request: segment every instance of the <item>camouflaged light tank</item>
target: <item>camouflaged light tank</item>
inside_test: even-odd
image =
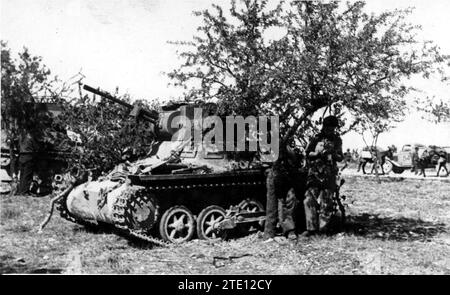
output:
[[[194,105],[183,105],[164,109],[158,114],[143,113],[155,124],[155,131],[160,141],[153,146],[149,157],[132,163],[118,165],[110,174],[95,181],[87,182],[76,187],[59,202],[59,210],[64,218],[80,224],[109,224],[135,237],[155,243],[161,243],[160,238],[165,242],[181,243],[196,237],[202,239],[216,239],[226,230],[234,228],[239,224],[247,231],[261,226],[264,219],[265,185],[264,166],[255,153],[237,152],[217,152],[206,149],[200,144],[195,144],[188,140],[172,140],[175,129],[166,128],[175,117],[180,115],[192,119]],[[117,100],[108,94],[84,85],[85,89],[107,98]],[[133,107],[121,102],[124,106]]]

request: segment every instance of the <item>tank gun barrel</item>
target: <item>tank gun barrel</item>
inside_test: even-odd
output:
[[[100,96],[113,102],[121,105],[125,107],[130,110],[134,110],[134,106],[128,103],[113,96],[107,92],[97,89],[85,84],[83,84],[83,89],[92,93]],[[146,120],[154,124],[156,124],[159,116],[156,112],[151,112],[146,110],[140,109],[140,115]]]

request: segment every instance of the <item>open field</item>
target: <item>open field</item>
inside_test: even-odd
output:
[[[0,248],[0,273],[113,273],[188,274],[450,274],[450,183],[442,181],[419,180],[409,179],[400,180],[384,179],[380,185],[374,179],[348,176],[342,192],[347,198],[349,219],[346,231],[336,235],[290,241],[279,237],[275,241],[265,242],[256,234],[228,241],[208,242],[196,240],[180,245],[173,245],[167,248],[157,247],[136,242],[110,232],[84,228],[62,219],[56,214],[42,233],[37,233],[37,227],[47,213],[49,198],[1,197]]]

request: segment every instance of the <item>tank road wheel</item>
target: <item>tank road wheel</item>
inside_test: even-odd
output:
[[[216,205],[212,205],[207,207],[201,211],[197,219],[197,234],[200,239],[209,240],[217,239],[221,236],[218,231],[217,226],[219,222],[224,220],[226,214],[225,210],[221,207]]]
[[[249,212],[255,212],[264,211],[264,208],[262,204],[258,201],[257,200],[248,198],[248,199],[241,201],[238,206],[241,210]]]
[[[175,206],[170,208],[162,215],[159,226],[159,231],[162,238],[167,241],[174,243],[181,243],[190,240],[193,236],[195,229],[195,221],[193,215],[189,209],[184,206]]]
[[[238,206],[241,210],[249,212],[257,212],[264,211],[264,208],[262,204],[258,201],[254,199],[248,198],[239,203]],[[246,230],[249,232],[253,231],[257,229],[253,225],[249,225]],[[261,221],[257,223],[261,229],[264,225],[264,221]]]

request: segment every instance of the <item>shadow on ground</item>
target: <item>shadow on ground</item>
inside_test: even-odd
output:
[[[365,237],[384,240],[405,241],[426,241],[439,234],[447,231],[446,225],[442,223],[435,223],[414,219],[402,217],[381,217],[378,215],[365,213],[355,216],[349,216],[347,219],[346,232]]]
[[[100,234],[112,234],[115,232],[115,228],[111,225],[104,223],[106,224],[100,224],[96,225],[86,224],[82,225],[78,224],[73,228],[73,232],[78,233]]]
[[[151,249],[157,246],[157,245],[151,243],[132,236],[126,232],[113,226],[105,223],[101,223],[97,225],[92,225],[88,224],[76,226],[73,230],[75,232],[83,232],[94,235],[100,234],[98,235],[107,234],[116,235],[125,239],[129,246],[140,249]]]

